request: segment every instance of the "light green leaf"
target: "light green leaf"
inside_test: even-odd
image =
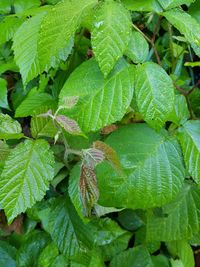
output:
[[[147,234],[147,240],[152,241],[152,240],[165,241],[173,241],[177,240],[188,239],[192,237],[194,233],[199,232],[200,228],[200,193],[199,188],[194,185],[186,184],[183,189],[176,198],[170,203],[162,208],[162,214],[158,215],[152,213],[152,214],[148,215],[147,220],[146,232]]]
[[[37,88],[33,88],[28,94],[25,98],[20,104],[17,108],[15,112],[15,117],[24,117],[32,115],[33,116],[36,112],[38,115],[38,111],[41,110],[42,107],[46,106],[50,108],[55,107],[55,101],[52,96],[46,93],[42,93],[37,90]]]
[[[41,30],[39,35],[38,44],[38,52],[40,63],[41,70],[47,70],[52,67],[56,67],[61,60],[66,60],[72,48],[74,35],[80,24],[82,15],[87,8],[97,3],[97,0],[89,0],[87,1],[83,0],[75,1],[77,0],[67,1],[66,0],[59,3],[48,12],[43,21],[41,25]]]
[[[200,61],[197,61],[193,62],[187,62],[183,65],[187,66],[194,67],[199,67],[200,65]]]
[[[97,10],[96,15],[94,22],[94,26],[92,32],[92,45],[95,56],[100,68],[106,78],[115,65],[119,58],[121,58],[127,46],[131,36],[131,22],[130,15],[126,9],[119,3],[112,1],[107,1],[100,6],[99,10]]]
[[[183,262],[180,260],[175,260],[171,259],[170,262],[171,263],[171,267],[184,267]]]
[[[53,123],[51,118],[47,117],[39,117],[38,114],[43,114],[48,111],[48,108],[44,107],[40,107],[42,108],[37,109],[37,112],[35,112],[33,117],[31,119],[31,133],[33,138],[37,138],[42,136],[51,137],[53,138],[56,134],[58,130]]]
[[[199,184],[200,182],[200,121],[187,121],[179,130],[179,138],[183,151],[186,166],[188,171],[195,181]]]
[[[14,0],[14,5],[15,13],[19,13],[27,10],[28,9],[36,7],[39,7],[41,3],[40,0],[30,0],[26,1],[22,0]]]
[[[168,249],[168,250],[173,257],[176,258],[178,257],[182,262],[184,266],[185,267],[194,267],[195,265],[193,253],[193,251],[191,247],[188,243],[187,241],[183,240],[179,241],[176,241],[170,242],[166,244]]]
[[[181,190],[185,174],[181,150],[178,142],[164,131],[159,134],[145,124],[134,124],[121,128],[113,133],[107,138],[106,143],[112,147],[117,153],[126,176],[121,176],[110,167],[107,163],[103,163],[97,167],[97,175],[100,194],[99,204],[104,206],[121,207],[136,209],[144,209],[161,206],[166,203],[172,200],[177,194]]]
[[[119,254],[113,258],[110,264],[110,267],[120,267],[124,265],[125,263],[126,267],[138,267],[136,266],[145,267],[153,267],[153,264],[150,255],[148,251],[145,247],[139,246],[137,247],[131,248]]]
[[[91,251],[89,251],[85,253],[80,253],[75,257],[73,257],[70,266],[73,267],[105,267],[102,256],[102,254],[98,249],[94,249]]]
[[[51,240],[48,234],[43,231],[33,231],[27,236],[25,241],[18,251],[17,256],[17,266],[23,267],[27,267],[29,266],[34,267],[38,267],[38,259],[41,252],[51,241]]]
[[[21,25],[14,36],[13,51],[14,49],[15,60],[20,69],[20,72],[22,76],[23,82],[25,84],[26,84],[40,73],[40,65],[38,57],[37,48],[38,50],[38,42],[40,27],[40,25],[45,14],[46,13],[41,13],[29,19]]]
[[[0,107],[4,108],[9,109],[9,107],[7,97],[7,83],[5,79],[0,78]]]
[[[23,143],[21,143],[12,150],[9,155],[7,159],[1,176],[0,183],[0,201],[1,205],[5,211],[9,224],[19,213],[26,211],[26,209],[32,207],[35,203],[43,198],[49,186],[49,182],[53,179],[54,175],[54,160],[53,155],[48,144],[45,140],[39,140],[35,141],[27,140]]]
[[[19,139],[23,137],[22,129],[21,126],[18,121],[15,120],[10,117],[9,115],[0,113],[0,139],[6,139],[4,140],[15,139]]]
[[[194,0],[158,0],[158,1],[163,8],[164,9],[168,9],[172,8],[185,4],[185,5],[189,5],[194,2],[196,1]]]
[[[185,123],[189,118],[190,116],[187,104],[186,99],[183,95],[175,95],[175,98],[174,107],[170,115],[169,116],[168,120],[171,121],[172,121],[178,125]]]
[[[14,34],[21,24],[22,24],[23,20],[24,19],[19,19],[19,18],[12,15],[8,16],[6,16],[0,23],[0,33],[1,31],[0,40],[0,44],[2,44],[12,39],[14,35]]]
[[[54,199],[49,203],[49,207],[46,212],[41,219],[42,220],[44,229],[49,233],[61,252],[68,258],[80,252],[80,248],[91,248],[93,244],[93,236],[94,234],[91,228],[89,228],[83,224],[83,223],[76,212],[68,196]]]
[[[0,140],[0,176],[3,169],[5,161],[7,158],[9,154],[10,150],[8,145],[7,144]]]
[[[127,8],[128,9],[132,11],[150,11],[161,12],[162,10],[161,6],[160,5],[157,0],[142,0],[138,1],[128,0],[122,0],[122,2]]]
[[[133,69],[126,64],[123,60],[116,67],[116,71],[108,79],[104,81],[103,76],[95,60],[93,59],[85,62],[78,67],[71,75],[62,89],[60,95],[60,105],[62,105],[65,97],[68,96],[78,96],[79,98],[78,102],[75,107],[70,110],[66,110],[65,114],[77,121],[80,127],[84,132],[95,131],[103,127],[121,119],[129,106],[133,95],[133,83],[132,79],[133,73]]]
[[[125,55],[129,57],[134,63],[143,63],[146,59],[148,55],[149,51],[149,47],[147,42],[144,37],[143,37],[141,33],[135,31],[133,32],[132,33],[131,38],[129,42],[127,50],[125,51]]]
[[[5,14],[11,13],[10,12],[11,10],[12,0],[1,0],[0,3],[0,13]]]
[[[174,89],[173,84],[171,79],[164,70],[163,68],[156,64],[151,62],[147,62],[137,67],[135,75],[135,92],[137,104],[139,111],[143,116],[145,121],[151,126],[156,129],[160,129],[164,124],[167,121],[168,117],[172,110],[174,105]]]
[[[200,47],[200,27],[198,22],[192,17],[187,13],[183,11],[180,9],[173,9],[171,10],[163,13],[163,14],[169,22],[183,34],[189,43],[199,45]]]

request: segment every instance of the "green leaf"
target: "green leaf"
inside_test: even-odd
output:
[[[69,265],[69,264],[65,257],[63,256],[65,255],[59,255],[59,257],[58,255],[52,263],[51,267],[68,267]]]
[[[0,40],[0,44],[2,44],[12,39],[14,35],[14,34],[21,24],[22,24],[23,20],[24,19],[21,19],[12,15],[8,16],[6,16],[0,23],[0,33],[1,31]]]
[[[162,11],[162,9],[160,5],[157,0],[142,0],[138,1],[126,0],[122,0],[122,2],[127,8],[128,9],[132,11],[154,11],[158,12]]]
[[[74,35],[80,24],[82,15],[87,8],[97,3],[97,0],[87,0],[89,1],[80,0],[79,2],[75,1],[77,0],[67,1],[66,0],[59,3],[49,11],[42,22],[38,42],[38,53],[40,61],[40,65],[41,69],[47,71],[52,67],[56,67],[61,60],[66,60],[72,48]]]
[[[0,13],[5,14],[6,14],[10,13],[11,9],[12,1],[14,0],[1,0],[0,3]]]
[[[200,0],[196,0],[193,4],[191,4],[189,8],[188,13],[200,23]]]
[[[10,150],[8,145],[7,144],[0,140],[0,176],[3,169],[5,161],[7,158],[9,154]]]
[[[46,93],[41,93],[36,89],[38,88],[33,88],[28,94],[25,98],[20,104],[17,108],[15,112],[15,117],[24,117],[32,115],[33,116],[36,112],[38,115],[38,111],[42,109],[41,108],[45,106],[50,108],[55,107],[55,101],[52,96]]]
[[[7,83],[5,79],[0,78],[0,107],[4,108],[9,109],[9,107],[7,97]]]
[[[156,64],[151,62],[147,62],[137,67],[135,75],[135,92],[137,104],[139,111],[143,116],[145,121],[151,126],[156,129],[160,129],[164,124],[167,121],[168,117],[172,110],[174,105],[174,90],[172,81],[163,68]]]
[[[16,252],[17,252],[15,247],[12,246],[8,243],[4,241],[0,241],[0,266],[5,267],[16,267],[16,263],[15,260],[16,256]]]
[[[114,221],[108,218],[104,218],[100,219],[94,219],[86,226],[94,228],[95,226],[96,230],[95,243],[98,247],[102,254],[104,261],[108,261],[112,259],[113,257],[127,248],[128,246],[129,238],[130,240],[132,234],[123,229]]]
[[[184,158],[187,169],[189,173],[198,184],[200,183],[200,121],[187,121],[179,130],[179,134],[178,134],[181,145],[183,150]]]
[[[21,125],[20,126],[19,122],[11,118],[9,115],[0,113],[0,139],[6,139],[4,140],[15,139],[19,139],[23,137]]]
[[[170,267],[170,264],[168,258],[161,254],[160,254],[156,256],[151,256],[152,261],[154,265],[152,266],[157,267],[162,267],[160,266],[165,267]]]
[[[178,125],[185,123],[189,118],[190,116],[187,104],[186,99],[183,95],[175,95],[175,98],[174,107],[171,113],[168,118],[168,120],[173,122],[177,124]]]
[[[167,246],[168,250],[173,257],[176,258],[178,257],[182,262],[184,266],[185,267],[194,267],[195,265],[193,253],[193,251],[190,245],[189,245],[187,241],[183,240],[179,241],[175,241],[167,243]]]
[[[141,33],[134,31],[131,36],[130,42],[129,42],[127,50],[125,51],[125,55],[129,57],[134,63],[143,63],[147,58],[149,51],[149,46],[146,40]]]
[[[192,17],[187,13],[183,11],[180,9],[173,9],[171,10],[163,13],[163,14],[169,22],[183,34],[189,43],[198,45],[199,47],[200,45],[200,27],[198,22]]]
[[[46,246],[42,251],[39,256],[38,261],[38,267],[51,267],[52,265],[52,263],[57,256],[59,255],[59,251],[57,247],[54,243],[55,242],[52,242]]]
[[[37,112],[35,112],[33,117],[31,119],[31,133],[33,138],[38,138],[44,136],[53,138],[56,134],[58,130],[53,123],[52,119],[48,117],[41,117],[37,115],[39,114],[43,114],[48,111],[48,108],[44,107],[40,107],[42,108],[37,109]]]
[[[153,264],[150,255],[148,251],[145,247],[139,246],[137,247],[131,248],[121,253],[113,258],[110,264],[110,267],[120,267],[126,264],[126,267],[138,267],[136,266],[145,267],[153,267]]]
[[[94,26],[92,30],[92,45],[95,56],[100,68],[106,78],[115,65],[118,60],[122,57],[125,51],[131,36],[131,22],[130,15],[126,9],[119,3],[112,1],[108,1],[103,3],[97,11],[96,16],[94,22]]]
[[[17,266],[24,267],[38,267],[38,259],[41,252],[51,241],[49,235],[43,231],[36,231],[32,232],[27,236],[25,241],[18,251],[17,256]]]
[[[86,132],[95,131],[122,118],[131,102],[133,93],[132,68],[127,66],[126,62],[122,61],[117,66],[116,70],[111,77],[104,81],[103,77],[95,60],[91,59],[82,64],[72,73],[62,89],[60,95],[60,106],[62,105],[66,96],[78,96],[79,98],[77,105],[70,110],[65,110],[65,114],[77,121],[81,129]]]
[[[54,160],[53,155],[48,144],[45,140],[39,140],[35,141],[27,140],[23,143],[21,143],[12,150],[9,155],[5,163],[5,166],[2,173],[0,181],[0,201],[1,205],[5,211],[9,224],[19,213],[26,211],[26,209],[32,207],[36,202],[41,200],[44,197],[45,193],[49,186],[49,182],[53,179],[54,175],[54,166],[53,168]]]
[[[41,3],[40,0],[30,0],[26,1],[22,0],[14,0],[14,5],[15,13],[19,13],[27,10],[28,9],[36,7],[39,7]]]
[[[144,209],[161,206],[166,203],[172,200],[177,194],[181,190],[185,174],[181,150],[179,145],[175,138],[171,137],[164,131],[159,134],[145,124],[134,124],[121,128],[113,133],[107,138],[106,143],[114,149],[117,153],[126,176],[121,176],[117,173],[108,164],[103,163],[97,167],[97,175],[100,194],[99,204],[104,206],[121,207],[136,209]]]
[[[176,198],[170,203],[162,208],[162,214],[159,216],[153,213],[148,215],[147,220],[146,232],[147,234],[147,240],[152,241],[152,240],[165,241],[173,241],[177,240],[188,239],[192,237],[194,233],[199,232],[200,228],[200,194],[199,188],[194,185],[186,184],[183,189]]]
[[[66,197],[61,197],[54,199],[49,203],[49,207],[44,217],[41,217],[43,224],[44,229],[49,232],[53,240],[56,244],[61,252],[68,258],[78,253],[82,249],[87,247],[91,248],[93,241],[93,236],[92,229],[85,226],[79,217],[74,208],[68,196],[64,196]]]
[[[39,63],[37,48],[38,50],[38,41],[41,23],[45,14],[46,13],[41,13],[29,19],[21,25],[14,36],[13,43],[13,47],[15,58],[15,60],[20,69],[20,72],[22,76],[23,82],[25,84],[26,84],[40,73],[40,61]]]
[[[123,227],[124,228],[130,231],[135,231],[139,229],[140,227],[144,225],[144,223],[140,217],[138,216],[137,212],[130,209],[125,209],[121,211],[118,216],[118,220]]]
[[[194,2],[196,1],[194,0],[158,0],[158,1],[163,8],[164,9],[168,9],[172,8],[185,4],[185,5],[189,5]]]

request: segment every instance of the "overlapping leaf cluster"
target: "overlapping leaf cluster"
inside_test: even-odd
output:
[[[94,0],[44,0],[1,0],[0,5],[0,187],[0,266],[39,267],[57,267],[62,266],[83,267],[123,266],[176,267],[191,267],[196,265],[193,250],[200,244],[200,96],[199,90],[200,24],[200,0],[151,0],[143,1],[123,0],[119,1],[109,0],[102,1]]]

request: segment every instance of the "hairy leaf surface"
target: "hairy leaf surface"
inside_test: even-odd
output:
[[[121,58],[125,50],[128,45],[129,40],[131,36],[131,23],[130,16],[127,10],[120,4],[116,2],[112,1],[107,1],[101,5],[98,11],[97,11],[92,32],[92,45],[95,56],[100,68],[106,78],[115,65],[117,61]]]
[[[35,202],[40,200],[44,197],[45,193],[49,186],[49,182],[53,179],[54,174],[54,170],[53,166],[54,160],[52,153],[49,149],[48,143],[44,140],[40,140],[34,141],[28,140],[19,145],[11,151],[5,163],[5,166],[2,173],[0,181],[0,201],[1,205],[4,209],[9,223],[19,214],[29,208],[33,206]]]
[[[185,174],[182,156],[179,144],[175,139],[169,136],[165,131],[158,133],[144,124],[138,124],[134,125],[130,125],[121,128],[109,136],[106,142],[109,145],[116,151],[119,158],[125,174],[124,176],[120,175],[111,168],[108,164],[104,163],[97,167],[97,175],[100,192],[100,196],[99,203],[104,206],[123,207],[137,209],[141,208],[143,209],[160,206],[172,200],[179,192],[181,190]]]
[[[174,101],[174,92],[173,85],[172,81],[165,71],[158,65],[154,63],[148,62],[137,67],[135,75],[135,90],[137,105],[140,112],[144,117],[145,121],[151,126],[157,129],[161,128],[167,120],[169,115],[173,109]]]
[[[200,122],[198,121],[187,121],[179,130],[179,138],[183,151],[186,166],[188,171],[195,181],[199,184],[200,182]]]
[[[92,59],[82,64],[74,71],[66,82],[60,94],[60,105],[62,105],[66,96],[80,96],[76,106],[70,110],[66,110],[65,113],[77,121],[81,129],[86,132],[95,131],[122,118],[130,104],[133,94],[133,69],[123,62],[118,65],[116,70],[108,79],[104,80],[103,76],[95,60]]]

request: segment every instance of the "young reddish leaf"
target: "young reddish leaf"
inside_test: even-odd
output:
[[[120,173],[122,174],[123,172],[120,161],[119,160],[116,152],[108,145],[107,144],[100,141],[95,141],[93,144],[93,148],[95,148],[102,151],[104,154],[105,158],[113,167],[115,169]]]
[[[78,124],[75,120],[69,118],[63,115],[57,115],[55,119],[60,126],[62,127],[68,132],[72,134],[80,134],[82,133],[80,128]]]
[[[99,191],[97,183],[96,175],[93,169],[86,165],[82,164],[81,169],[80,181],[79,183],[81,199],[83,206],[84,210],[84,214],[87,218],[88,217],[91,215],[91,209],[97,201],[99,197]]]
[[[95,168],[97,164],[101,163],[105,158],[104,153],[103,151],[95,148],[90,148],[88,149],[84,149],[82,150],[83,156],[84,164],[93,169]]]

